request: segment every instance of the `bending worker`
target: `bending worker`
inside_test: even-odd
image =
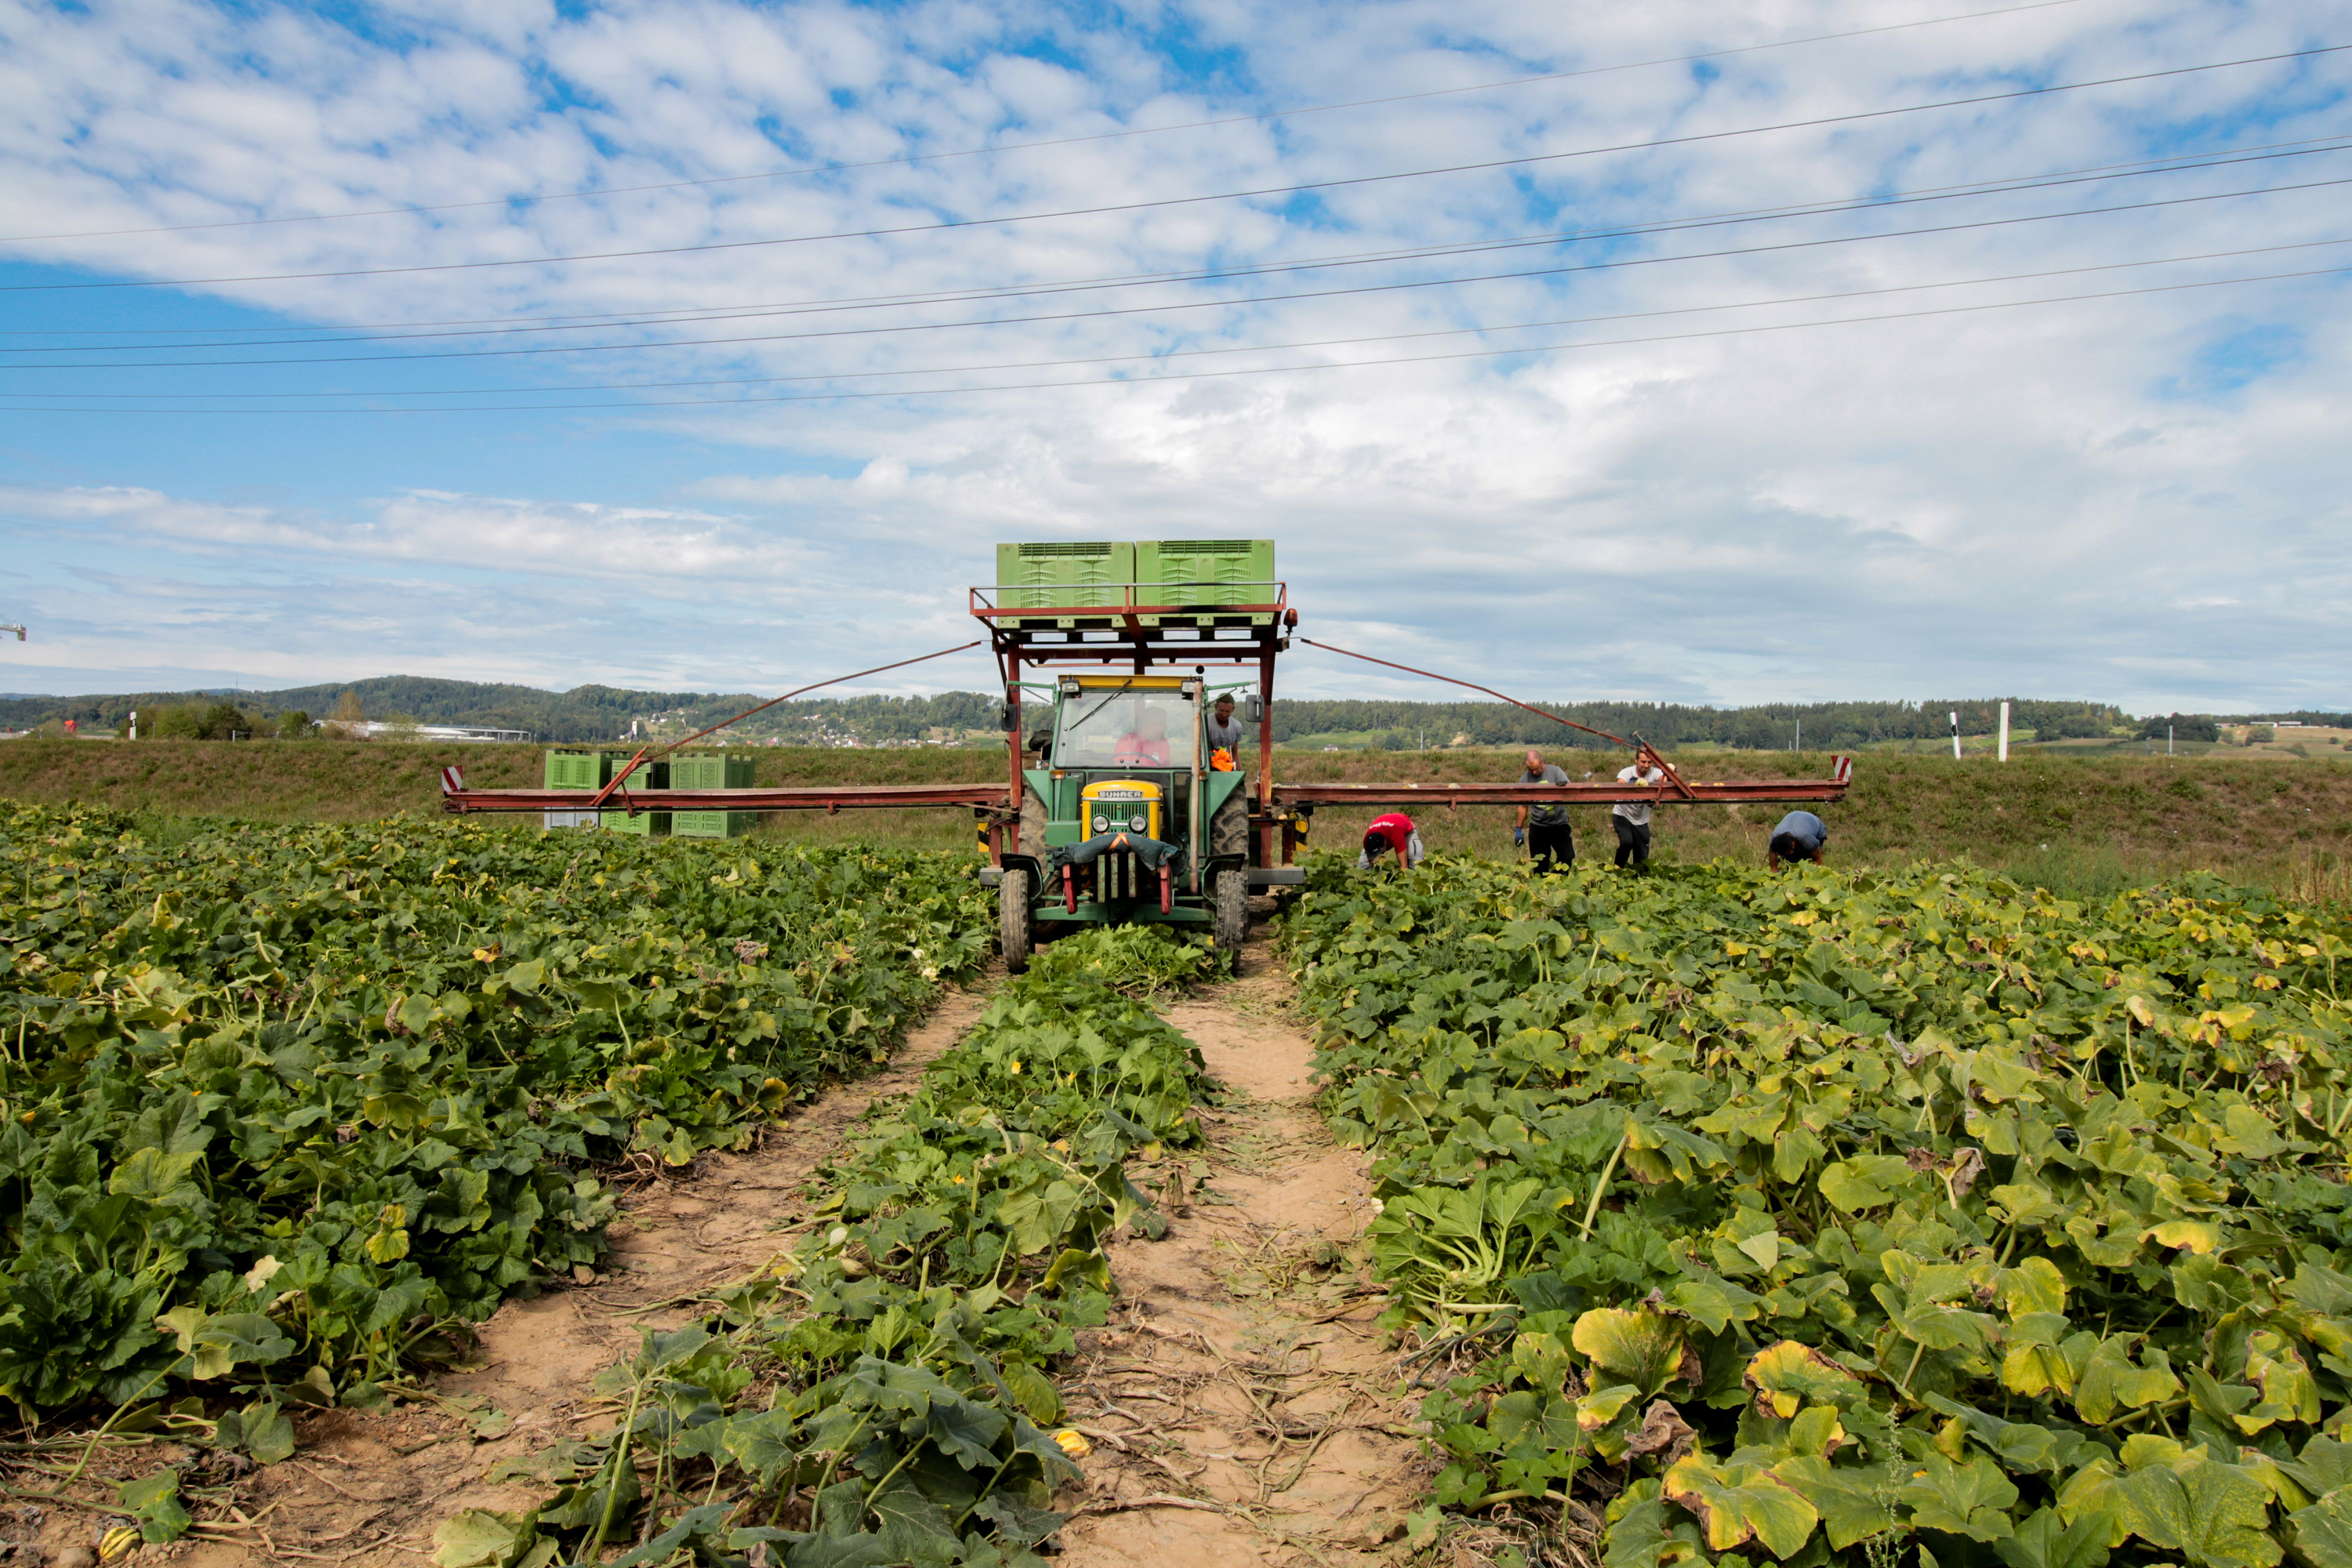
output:
[[[1381,858],[1392,850],[1396,856],[1401,868],[1408,868],[1424,858],[1424,850],[1411,816],[1396,811],[1375,819],[1366,829],[1358,869],[1372,869]]]
[[[1782,861],[1823,863],[1828,829],[1822,819],[1809,811],[1796,810],[1790,813],[1775,826],[1768,845],[1768,867],[1774,871],[1780,870]]]
[[[1565,803],[1517,806],[1513,844],[1528,846],[1531,858],[1548,872],[1564,869],[1575,861],[1571,829]],[[1518,783],[1566,785],[1570,780],[1559,765],[1546,764],[1538,751],[1530,748],[1525,754],[1526,772]]]
[[[1651,854],[1651,802],[1619,802],[1612,809],[1612,823],[1617,840],[1614,863],[1617,868],[1644,864]],[[1638,762],[1621,770],[1617,776],[1619,782],[1651,786],[1664,782],[1664,770],[1654,765],[1643,770]]]

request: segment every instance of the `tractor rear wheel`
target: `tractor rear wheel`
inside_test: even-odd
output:
[[[1232,954],[1235,974],[1240,973],[1240,953],[1248,935],[1247,878],[1241,868],[1229,868],[1219,872],[1215,879],[1213,941],[1216,947]]]
[[[1033,945],[1034,929],[1030,887],[1031,872],[1026,867],[1008,866],[1003,869],[1000,884],[1000,937],[1008,973],[1018,975],[1026,971]]]

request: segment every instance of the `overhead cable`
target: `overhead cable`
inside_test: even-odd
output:
[[[1168,350],[1061,359],[752,377],[574,384],[545,389],[551,395],[617,390],[654,390],[851,381],[930,374],[969,374],[1133,363],[1159,363],[1172,359],[1302,350],[1651,319],[2031,280],[2148,267],[2168,266],[2352,244],[2352,236],[2333,238],[2007,274],[1585,316],[1369,334],[1357,337]],[[0,392],[0,399],[68,395],[78,399],[201,398],[209,400],[514,395],[515,388],[473,387],[359,391],[195,393],[108,393]],[[2326,274],[2336,268],[2221,281],[2249,281]],[[617,402],[596,405],[624,410],[638,405]]]
[[[414,353],[299,356],[257,359],[146,361],[96,363],[37,362],[0,364],[0,370],[119,371],[122,370],[291,366],[329,363],[397,364],[432,361],[524,358],[693,347],[719,347],[1097,320],[1450,287],[1483,282],[1518,281],[1699,260],[1729,258],[2179,206],[2251,195],[2280,195],[2352,184],[2352,176],[2337,179],[2049,213],[1720,249],[1716,251],[1575,263],[1464,277],[1406,280],[1226,300],[1191,300],[1029,317],[1004,317],[965,321],[869,326],[702,339],[677,339],[650,343],[565,344],[512,348],[437,350]]]
[[[1333,253],[1255,263],[866,296],[847,296],[529,317],[503,314],[497,317],[339,324],[346,331],[392,331],[408,329],[478,326],[498,329],[541,323],[574,323],[581,327],[681,324],[772,312],[878,308],[1143,284],[1202,280],[1268,272],[1416,258],[1514,246],[1643,234],[1654,228],[1735,219],[1841,211],[1894,198],[1956,193],[1999,194],[2000,190],[2038,188],[2043,183],[2101,174],[2158,173],[2213,166],[2249,154],[2285,149],[2341,150],[2318,143],[2344,142],[2347,132],[2280,142],[2246,144],[2115,163],[2008,176],[1891,193],[1883,197],[1803,203],[1622,225],[1613,228],[1546,231],[1478,241],[1460,240],[1367,252]],[[217,338],[219,334],[241,331],[310,331],[320,330],[313,323],[274,328],[243,324],[232,327],[51,328],[0,327],[0,337],[123,336],[168,331],[180,336]]]
[[[128,416],[220,414],[295,416],[404,415],[586,411],[624,413],[668,408],[743,408],[768,405],[946,396],[1067,388],[1144,388],[1172,383],[1470,360],[1802,331],[2104,300],[2352,273],[2352,266],[1969,305],[1941,307],[1811,321],[1777,323],[1629,338],[1592,340],[1291,365],[1186,372],[1162,376],[1108,377],[961,387],[900,389],[869,392],[793,394],[723,399],[655,399],[624,403],[485,405],[415,408],[142,409],[16,405],[11,411]]]
[[[1320,270],[1692,231],[1704,228],[1860,212],[1874,213],[1909,205],[2057,188],[2075,184],[2200,170],[2352,151],[2352,141],[2335,140],[2332,143],[2149,167],[2058,172],[2041,178],[1887,194],[1849,200],[1650,221],[1608,228],[1561,231],[1364,255],[1177,273],[1004,288],[983,295],[975,290],[852,301],[775,305],[708,313],[686,319],[645,317],[571,324],[493,326],[480,331],[350,332],[309,338],[209,339],[199,342],[0,346],[0,356],[57,352],[90,354],[248,347],[279,348],[354,342],[404,342],[437,338],[485,338],[562,331],[610,331],[633,326],[682,326],[714,321],[914,308],[920,305],[971,303],[977,298],[1001,300]],[[604,351],[755,341],[763,339],[657,339],[594,346]],[[872,331],[919,330],[1075,317],[996,318]],[[1253,296],[1137,310],[1183,308],[1305,296]],[[163,363],[305,363],[295,359]],[[1081,314],[1111,315],[1126,311],[1106,310]],[[352,356],[362,360],[401,356]]]

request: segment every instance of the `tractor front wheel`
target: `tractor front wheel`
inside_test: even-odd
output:
[[[1008,866],[1003,869],[1000,884],[1000,937],[1008,973],[1016,975],[1025,972],[1033,947],[1034,929],[1030,886],[1031,873],[1027,868]]]
[[[1213,939],[1216,947],[1232,954],[1235,974],[1239,973],[1241,952],[1248,933],[1247,881],[1245,873],[1239,868],[1230,868],[1220,872],[1215,879],[1214,895],[1215,900]]]

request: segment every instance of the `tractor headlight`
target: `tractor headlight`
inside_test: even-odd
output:
[[[1146,829],[1148,820],[1145,816],[1139,814],[1131,818],[1129,826],[1133,831],[1141,832]]]
[[[1108,831],[1109,827],[1109,821],[1105,816],[1097,815],[1093,818],[1092,826],[1095,832],[1098,834]]]

